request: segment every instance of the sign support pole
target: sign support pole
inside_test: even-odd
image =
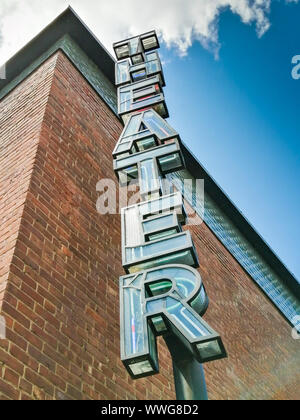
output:
[[[203,367],[185,347],[181,343],[176,337],[170,336],[165,337],[165,341],[172,357],[174,377],[176,393],[176,399],[180,401],[185,401],[189,400],[194,401],[207,401],[208,399],[205,377]]]

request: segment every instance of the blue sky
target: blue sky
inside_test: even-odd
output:
[[[300,198],[300,120],[299,116],[300,102],[300,80],[295,80],[291,77],[292,57],[300,53],[300,5],[291,4],[285,5],[281,2],[276,2],[273,6],[270,19],[272,27],[259,39],[251,26],[242,24],[238,16],[226,11],[221,15],[219,25],[219,37],[221,45],[218,61],[198,43],[194,43],[185,58],[179,58],[174,52],[163,48],[162,52],[165,62],[165,74],[167,83],[166,96],[171,117],[169,121],[180,133],[183,140],[251,223],[291,271],[300,279],[300,248],[299,244],[300,232],[299,218]]]
[[[165,92],[171,117],[170,122],[178,131],[185,142],[219,184],[291,271],[300,279],[300,256],[298,239],[300,232],[298,217],[300,204],[299,182],[300,176],[300,127],[299,123],[300,80],[292,80],[292,56],[300,55],[300,4],[298,0],[154,0],[143,4],[142,14],[140,0],[52,0],[46,4],[36,0],[0,0],[0,65],[30,40],[70,4],[105,46],[112,51],[112,43],[156,28],[161,35],[167,87]],[[219,59],[202,46],[220,44]]]

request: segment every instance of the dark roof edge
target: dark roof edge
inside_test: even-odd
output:
[[[26,45],[9,60],[5,63],[6,69],[6,79],[0,81],[0,90],[13,80],[27,67],[35,60],[41,56],[43,52],[47,50],[64,35],[68,34],[95,63],[101,70],[112,84],[115,85],[115,76],[114,69],[115,61],[112,56],[85,24],[70,6],[64,11],[53,21]]]
[[[227,195],[217,183],[209,174],[206,169],[202,166],[186,145],[183,145],[186,164],[187,168],[196,179],[204,179],[205,183],[205,188],[210,196],[222,210],[225,214],[233,223],[248,241],[256,250],[290,290],[298,297],[300,296],[300,284],[296,278],[283,263],[262,237],[258,233],[252,225],[233,203]]]

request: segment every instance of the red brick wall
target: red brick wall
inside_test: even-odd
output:
[[[228,359],[209,363],[205,365],[205,369],[208,385],[209,399],[236,399],[240,400],[275,399],[300,399],[299,342],[292,339],[292,329],[275,308],[231,255],[223,246],[206,225],[195,227],[190,227],[200,260],[200,272],[210,300],[210,304],[205,319],[210,324],[221,334],[228,353]]]
[[[12,205],[20,209],[12,223],[14,228],[8,236],[14,240],[9,259],[4,261],[4,299],[1,313],[7,320],[7,340],[0,341],[0,399],[174,399],[172,372],[168,353],[162,343],[159,345],[161,374],[144,380],[131,381],[119,359],[119,319],[118,276],[123,273],[120,251],[120,215],[100,216],[96,210],[96,184],[102,178],[114,178],[111,153],[121,131],[121,125],[114,115],[63,54],[58,52],[1,102],[1,127],[0,158],[7,166],[11,161],[6,183],[1,186],[1,194],[11,194]],[[206,319],[222,334],[230,356],[228,360],[211,363],[206,368],[209,393],[211,399],[260,398],[294,398],[297,390],[292,372],[296,370],[296,343],[291,339],[290,328],[204,224],[192,229],[201,260],[201,270],[211,301]],[[5,206],[0,215],[4,218],[12,214]],[[17,158],[17,147],[24,162]],[[16,124],[16,113],[20,114],[20,122]],[[3,133],[8,133],[5,143],[2,140]],[[6,151],[2,151],[2,143],[7,144]]]
[[[18,87],[4,100],[0,104],[0,310],[1,307],[9,269],[15,246],[22,214],[32,172],[39,139],[39,135],[49,94],[55,64],[55,60],[52,60],[44,66],[43,71],[36,72],[31,78],[26,80]]]

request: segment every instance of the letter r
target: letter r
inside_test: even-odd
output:
[[[156,337],[160,335],[173,334],[184,344],[187,352],[191,352],[199,362],[203,363],[225,357],[226,353],[221,338],[201,317],[205,313],[208,306],[208,299],[199,274],[196,270],[184,265],[167,265],[120,278],[121,320],[121,357],[124,364],[131,376],[136,379],[158,373],[158,357],[156,343]]]

